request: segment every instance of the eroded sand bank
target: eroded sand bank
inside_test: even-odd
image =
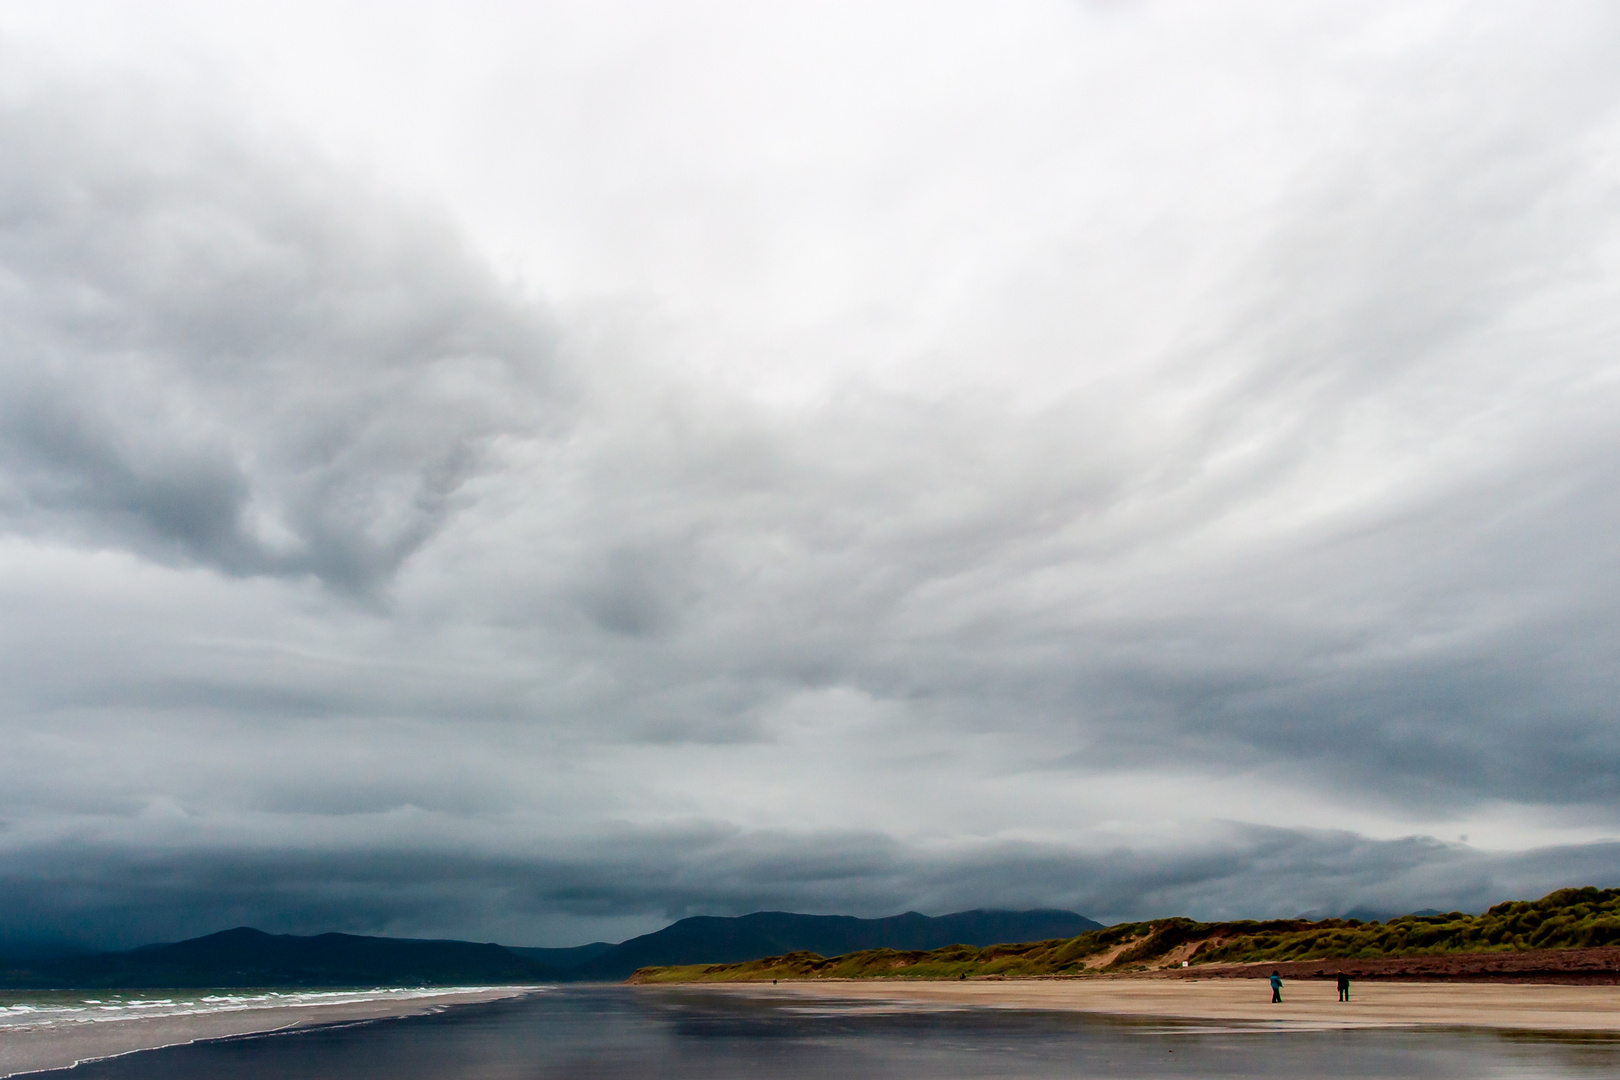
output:
[[[285,1006],[177,1016],[134,1017],[112,1021],[11,1027],[0,1033],[0,1077],[72,1066],[76,1063],[191,1042],[326,1024],[417,1015],[437,1011],[451,1005],[489,1001],[519,996],[535,991],[536,987],[502,987],[454,991],[405,999],[350,1001],[340,1003]]]
[[[840,999],[915,1005],[1075,1011],[1125,1016],[1244,1021],[1285,1021],[1300,1025],[1338,1027],[1425,1025],[1472,1026],[1527,1030],[1620,1032],[1620,986],[1449,983],[1358,983],[1352,987],[1350,1003],[1340,1003],[1332,981],[1296,981],[1285,984],[1282,1004],[1271,1004],[1269,983],[1261,979],[1175,979],[1122,977],[1063,980],[948,981],[826,980],[764,984],[687,984],[701,989],[801,999]]]

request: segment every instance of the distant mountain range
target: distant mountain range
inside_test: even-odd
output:
[[[617,947],[614,943],[604,942],[596,942],[575,947],[555,948],[506,946],[509,951],[536,961],[559,970],[571,970],[607,951]]]
[[[308,937],[268,934],[251,928],[239,928],[177,943],[145,946],[131,951],[59,958],[0,973],[0,986],[35,988],[163,988],[509,984],[555,981],[558,971],[496,944],[369,937],[332,933]]]
[[[976,910],[931,918],[914,912],[880,919],[765,912],[734,918],[694,917],[620,944],[598,943],[567,949],[526,948],[465,942],[367,937],[334,933],[303,937],[239,928],[172,944],[151,945],[127,951],[34,961],[0,972],[0,985],[15,988],[160,988],[498,984],[623,980],[643,966],[737,962],[804,950],[830,956],[874,947],[921,951],[951,944],[982,945],[1073,937],[1102,925],[1073,912],[1048,910],[1018,912]]]
[[[1070,938],[1103,925],[1073,912],[1057,910],[1009,911],[975,910],[934,917],[912,912],[880,919],[764,912],[731,918],[700,916],[683,919],[664,929],[603,949],[566,969],[563,977],[578,980],[623,980],[642,967],[705,963],[730,963],[805,950],[829,957],[863,949],[929,950],[952,944],[980,945]],[[536,955],[540,950],[523,950],[527,954]]]

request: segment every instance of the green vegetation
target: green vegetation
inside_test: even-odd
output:
[[[805,951],[743,963],[640,969],[634,982],[751,981],[820,978],[897,978],[942,979],[999,976],[1051,976],[1138,971],[1188,964],[1270,962],[1339,958],[1350,959],[1620,945],[1620,889],[1601,890],[1589,887],[1558,890],[1539,900],[1502,902],[1478,917],[1458,912],[1429,916],[1407,916],[1386,922],[1278,920],[1202,923],[1183,917],[1116,925],[1068,939],[985,947],[952,946],[924,953],[877,948],[828,959]]]

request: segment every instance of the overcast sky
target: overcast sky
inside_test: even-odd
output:
[[[774,909],[871,915],[1061,905],[1102,920],[1468,907],[1620,878],[1620,10],[1608,3],[654,2],[0,2],[0,945],[43,939],[121,946],[247,925],[565,945],[631,936],[683,916]]]

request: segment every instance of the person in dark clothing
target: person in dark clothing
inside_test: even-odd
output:
[[[1272,989],[1272,1003],[1281,1003],[1281,994],[1282,980],[1278,971],[1274,970],[1270,977],[1270,982]]]
[[[1349,1002],[1349,995],[1350,981],[1348,976],[1341,971],[1337,977],[1338,999],[1342,1002]]]

